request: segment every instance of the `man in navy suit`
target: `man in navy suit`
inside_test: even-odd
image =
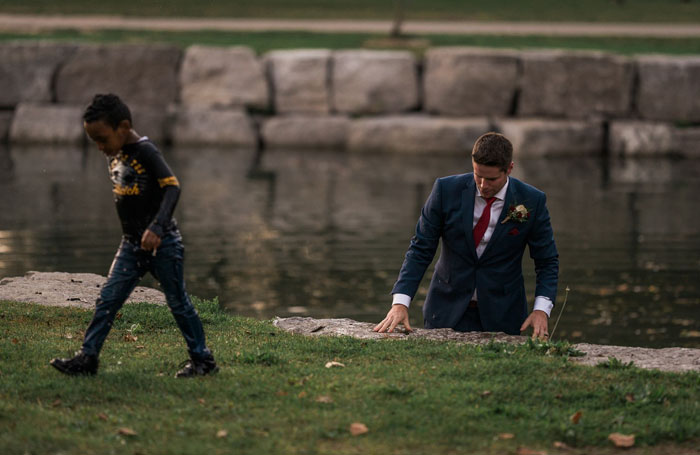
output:
[[[477,140],[472,151],[473,173],[438,178],[423,208],[393,291],[393,304],[385,319],[373,329],[378,332],[391,332],[401,323],[410,331],[408,308],[427,268],[433,260],[438,244],[442,239],[442,251],[435,268],[423,309],[425,328],[452,328],[458,331],[484,331],[517,334],[532,326],[534,337],[548,338],[548,319],[556,298],[559,262],[544,192],[509,176],[513,168],[513,146],[506,137],[497,133],[486,133]],[[534,309],[529,316],[521,264],[526,245],[535,264],[536,280]]]

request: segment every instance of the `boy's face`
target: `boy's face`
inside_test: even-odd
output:
[[[109,124],[102,120],[98,120],[90,123],[84,122],[84,128],[87,134],[97,145],[100,151],[109,157],[116,156],[120,151],[126,142],[130,131],[130,126],[128,120],[123,120],[116,129],[112,128]]]

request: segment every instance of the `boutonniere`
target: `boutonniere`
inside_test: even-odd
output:
[[[521,204],[517,205],[511,205],[506,216],[500,224],[505,224],[506,222],[511,221],[522,223],[526,222],[530,216],[530,212],[524,205]]]

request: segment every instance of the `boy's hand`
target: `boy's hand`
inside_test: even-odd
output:
[[[142,236],[141,243],[141,247],[143,250],[150,251],[157,249],[161,243],[160,237],[150,230],[146,229]]]

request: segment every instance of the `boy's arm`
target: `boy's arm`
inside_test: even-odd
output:
[[[148,227],[146,233],[150,231],[159,238],[163,236],[163,228],[168,225],[171,220],[180,195],[180,188],[179,181],[165,161],[161,153],[155,148],[153,152],[148,154],[147,164],[148,170],[155,178],[160,186],[163,190],[161,203],[158,211]]]
[[[171,219],[180,195],[180,188],[176,178],[174,176],[171,178],[175,179],[175,184],[168,184],[165,186],[161,185],[164,189],[163,196],[159,210],[156,215],[156,216],[147,229],[159,237],[163,237],[163,226],[166,226]]]

